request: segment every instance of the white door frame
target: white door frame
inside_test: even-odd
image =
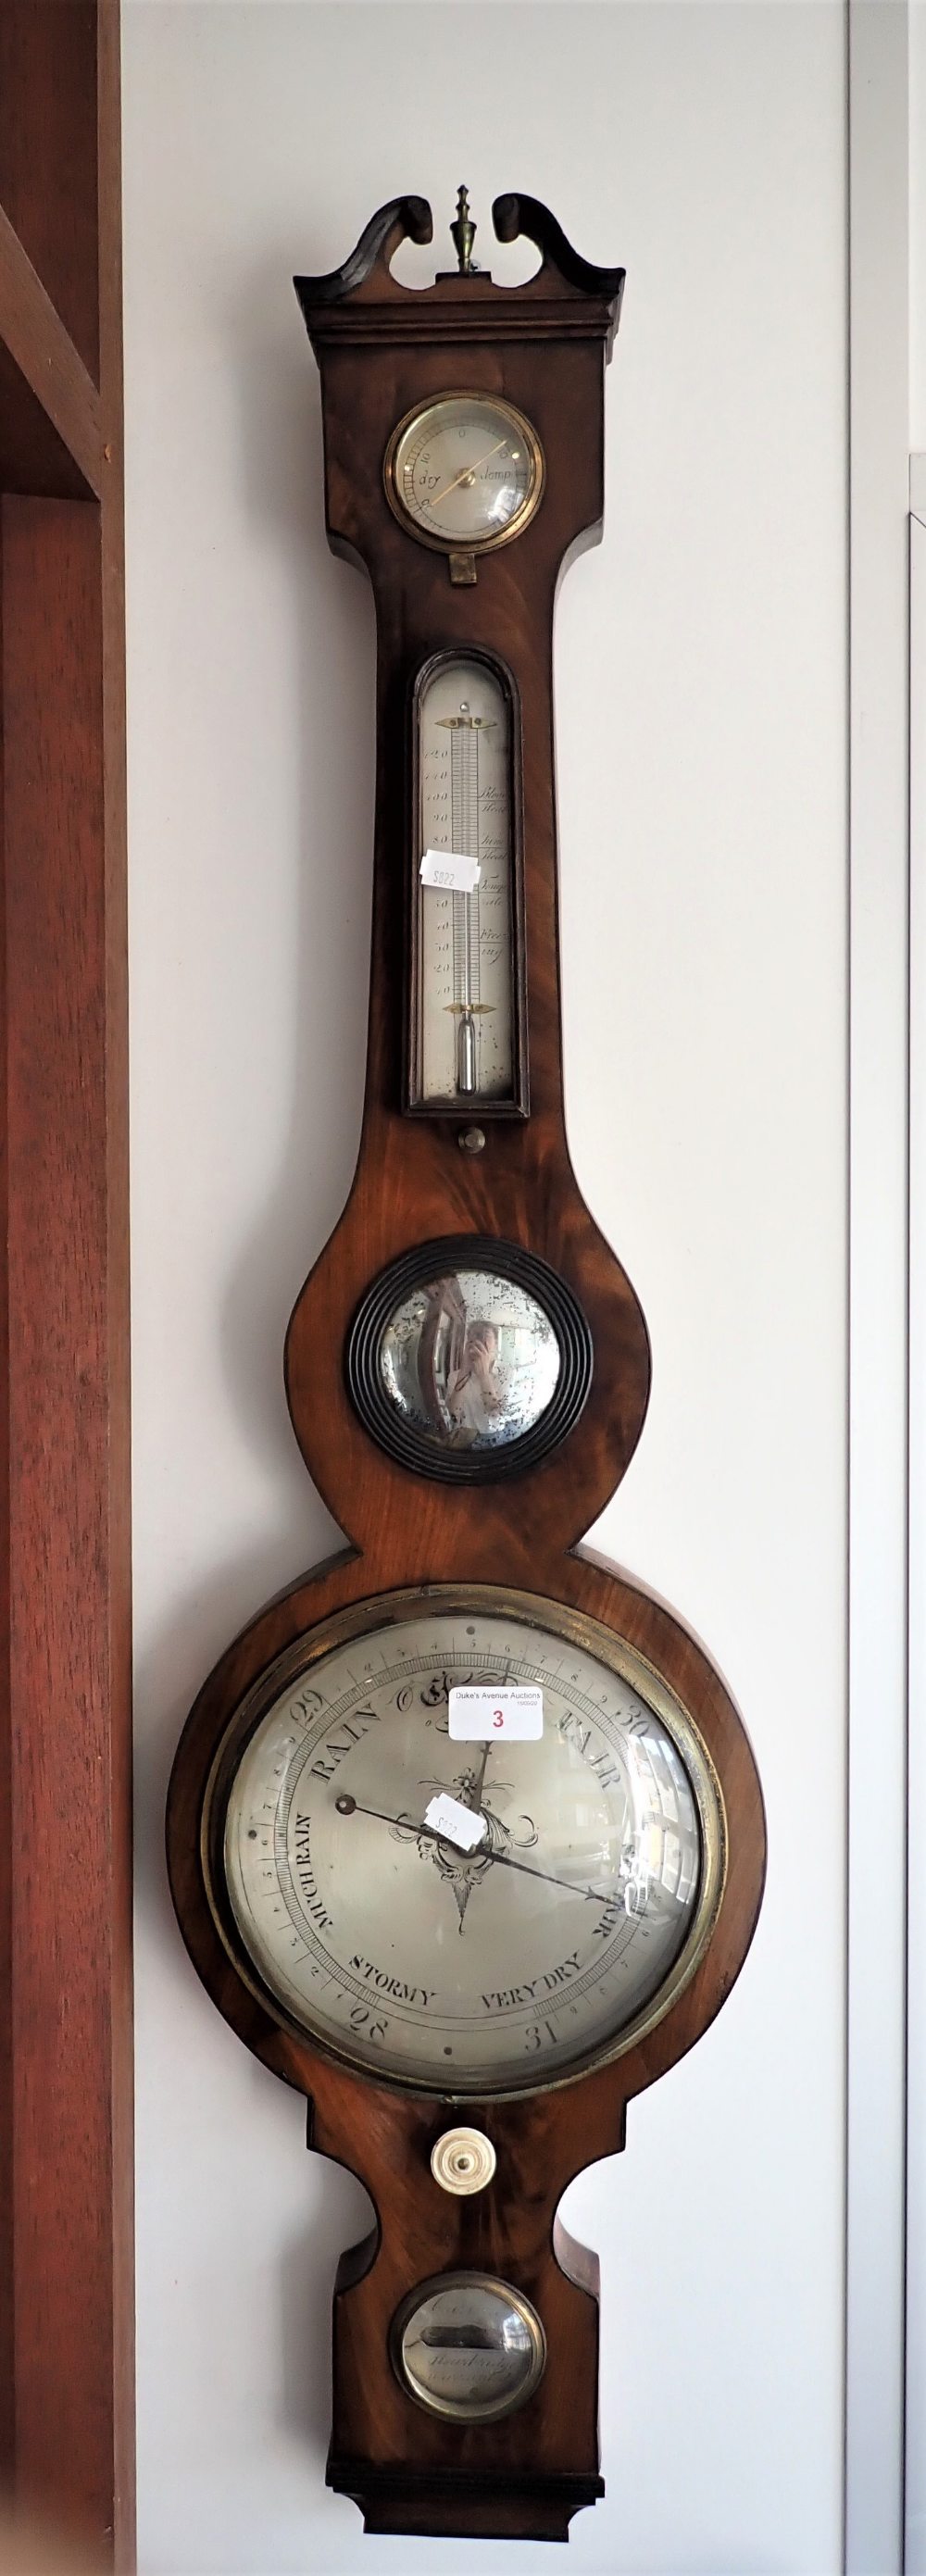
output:
[[[909,1832],[911,1852],[918,1852],[926,1824],[926,1588],[920,1571],[926,1563],[926,804],[926,455],[911,458],[910,497],[910,1402]],[[926,2576],[926,2462],[923,2457],[922,2428],[926,2415],[926,2169],[923,2156],[926,2114],[926,1893],[921,1872],[909,1871],[907,2271],[907,2435],[906,2564],[909,2576]]]
[[[909,259],[908,0],[848,0],[849,614],[849,1687],[848,1732],[846,2366],[846,2576],[898,2576],[903,2566],[907,1627],[907,1248],[909,1021],[908,952],[908,640]],[[910,2556],[909,2576],[926,2563]]]

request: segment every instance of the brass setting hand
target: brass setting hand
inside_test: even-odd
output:
[[[507,442],[508,431],[474,464],[464,466],[443,489],[429,500],[428,505],[433,509],[459,485],[467,480],[474,481],[476,476],[490,460]]]

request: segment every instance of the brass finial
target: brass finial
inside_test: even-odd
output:
[[[457,252],[459,273],[464,276],[470,274],[473,267],[472,250],[477,227],[471,218],[469,212],[468,189],[462,184],[458,190],[456,219],[450,226],[451,235]]]

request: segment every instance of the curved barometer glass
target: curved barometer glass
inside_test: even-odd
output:
[[[703,1952],[720,1898],[725,1842],[721,1799],[710,1761],[689,1715],[643,1660],[607,1630],[549,1603],[463,1587],[368,1602],[283,1656],[240,1709],[219,1756],[208,1801],[206,1859],[216,1916],[225,1937],[286,2024],[380,2078],[447,2095],[533,2091],[616,2053],[666,2012]],[[449,1736],[449,1691],[470,1683],[540,1686],[543,1734],[535,1741],[459,1742]],[[429,1823],[428,1808],[441,1795],[452,1803]]]

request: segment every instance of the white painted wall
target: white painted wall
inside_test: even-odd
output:
[[[926,0],[908,0],[909,34],[910,199],[910,448],[915,453],[926,453]]]
[[[911,736],[911,1132],[910,1539],[911,1543],[909,1784],[911,1854],[918,1853],[926,1820],[926,1602],[922,1572],[926,1530],[926,1178],[926,1056],[923,1037],[926,997],[926,439],[926,4],[912,0],[909,31],[910,207],[910,444],[912,452],[910,557],[911,589],[910,722]],[[926,2392],[926,2181],[923,2174],[922,2141],[926,2091],[926,1897],[915,1859],[909,1875],[908,2084],[908,2159],[909,2181],[907,2256],[908,2333],[906,2563],[910,2576],[926,2576],[926,2467],[920,2435]]]
[[[280,1349],[297,1289],[349,1184],[359,1125],[373,788],[373,616],[364,582],[325,551],[319,455],[319,390],[289,276],[338,263],[381,200],[407,189],[428,193],[442,219],[466,175],[488,258],[488,205],[499,188],[524,186],[550,203],[580,249],[629,268],[624,319],[609,380],[606,544],[570,572],[560,603],[557,680],[568,1102],[577,1170],[645,1304],[656,1360],[652,1408],[637,1460],[596,1536],[709,1640],[746,1714],[769,1800],[771,1879],[758,1938],[739,1988],[698,2051],[630,2112],[627,2154],[581,2181],[569,2195],[569,2222],[603,2257],[603,2465],[608,2499],[573,2525],[572,2561],[597,2576],[832,2576],[840,2562],[845,1728],[845,587],[844,84],[842,11],[831,0],[681,0],[681,6],[131,0],[125,16],[127,402],[139,1786],[138,2035],[140,2561],[146,2576],[540,2576],[550,2553],[532,2546],[364,2540],[355,2507],[324,2489],[331,2275],[363,2195],[305,2153],[298,2103],[251,2062],[203,1996],[183,1953],[164,1887],[162,1799],[173,1748],[195,1688],[233,1627],[328,1547],[332,1524],[308,1487],[284,1411]]]

